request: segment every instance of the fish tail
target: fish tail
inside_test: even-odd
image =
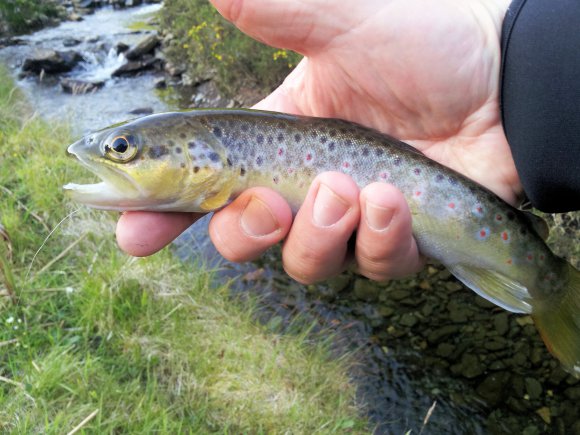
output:
[[[568,264],[568,283],[565,290],[557,297],[551,298],[543,303],[535,304],[532,316],[541,335],[549,350],[562,362],[563,366],[575,376],[580,378],[580,271]]]

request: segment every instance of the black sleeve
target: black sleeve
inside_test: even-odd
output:
[[[580,210],[580,0],[513,0],[504,21],[502,36],[501,101],[503,125],[525,193],[536,208],[549,212]]]

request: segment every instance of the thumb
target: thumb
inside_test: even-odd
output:
[[[345,13],[340,11],[349,8],[335,8],[332,3],[325,0],[314,0],[306,2],[300,2],[293,0],[211,0],[216,9],[227,19],[248,35],[266,44],[277,47],[290,49],[305,55],[310,55],[332,38],[342,32],[342,27],[348,24],[347,17],[336,17]]]

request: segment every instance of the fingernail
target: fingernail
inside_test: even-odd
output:
[[[246,234],[253,237],[260,237],[265,236],[279,230],[279,223],[265,203],[255,197],[252,197],[242,213],[241,220],[241,227]]]
[[[378,231],[382,231],[386,229],[389,225],[392,220],[394,213],[394,208],[387,208],[379,206],[370,202],[366,202],[366,219],[367,223],[373,230]]]
[[[338,222],[347,212],[350,209],[350,205],[328,187],[324,184],[320,184],[315,200],[313,208],[313,219],[316,224],[321,227],[328,227]]]

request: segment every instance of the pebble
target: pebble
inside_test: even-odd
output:
[[[538,414],[546,424],[550,424],[551,422],[551,412],[549,408],[547,407],[542,407],[536,410],[536,414]]]
[[[493,317],[493,323],[495,331],[500,335],[504,335],[508,332],[509,328],[509,320],[508,313],[503,312],[499,314],[498,314]]]
[[[362,300],[368,302],[372,302],[377,300],[379,295],[379,288],[370,281],[362,279],[356,279],[354,285],[354,294],[357,299]]]
[[[491,406],[495,407],[504,400],[505,396],[504,390],[508,384],[511,375],[507,372],[498,372],[487,376],[481,384],[476,388],[477,393]]]
[[[401,316],[399,323],[404,326],[409,327],[413,327],[418,321],[417,317],[412,313],[406,313]]]
[[[470,379],[480,376],[484,372],[484,368],[481,363],[478,357],[473,354],[467,353],[463,355],[460,363],[452,367],[452,371],[459,372],[463,376]]]
[[[543,390],[542,386],[539,381],[533,378],[527,377],[524,382],[525,384],[526,391],[529,396],[532,400],[540,398],[542,394]]]

